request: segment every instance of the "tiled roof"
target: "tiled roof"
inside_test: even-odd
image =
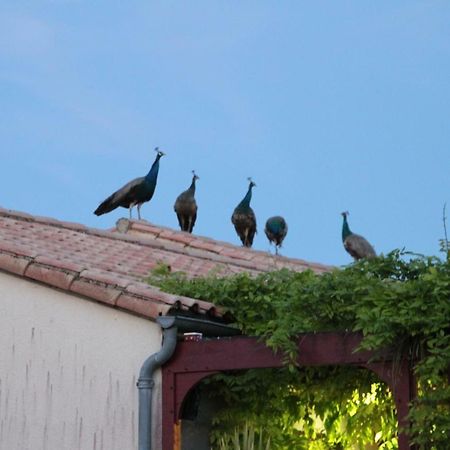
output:
[[[319,273],[330,270],[330,267],[301,260],[270,255],[266,252],[257,251],[155,225],[144,221],[131,221],[120,218],[115,229],[106,231],[87,227],[81,224],[64,222],[0,208],[0,270],[12,273],[119,308],[132,312],[151,319],[178,310],[220,318],[223,313],[211,303],[165,293],[145,283],[145,279],[153,268],[162,263],[168,265],[174,271],[182,271],[192,277],[205,275],[213,271],[219,276],[225,276],[245,271],[254,274],[265,272],[285,267],[298,271],[311,269]]]

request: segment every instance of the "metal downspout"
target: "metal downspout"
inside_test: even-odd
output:
[[[157,319],[157,321],[163,330],[163,337],[162,346],[159,352],[153,354],[146,359],[141,368],[137,385],[139,392],[139,414],[138,437],[138,450],[151,450],[152,446],[152,396],[153,388],[155,383],[153,378],[154,372],[170,358],[174,352],[177,342],[177,331],[178,327],[175,324],[175,317],[164,316]]]

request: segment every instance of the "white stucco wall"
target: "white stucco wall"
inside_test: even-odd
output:
[[[159,326],[147,320],[42,285],[0,272],[0,450],[132,450],[137,448],[138,400],[136,382],[143,360],[160,348],[161,338]],[[160,403],[160,379],[158,373],[155,397]],[[156,426],[160,426],[159,418],[160,404],[155,404]]]

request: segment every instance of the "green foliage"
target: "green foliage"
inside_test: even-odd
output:
[[[388,390],[366,371],[342,367],[297,370],[292,363],[296,355],[296,336],[303,332],[348,330],[362,332],[364,337],[362,347],[371,350],[393,347],[399,356],[407,355],[414,359],[420,389],[418,398],[411,412],[413,440],[424,449],[442,449],[450,440],[450,389],[448,376],[450,364],[450,262],[396,251],[386,256],[360,262],[319,276],[310,271],[299,273],[283,270],[252,277],[244,273],[230,278],[219,278],[215,275],[202,279],[188,280],[182,273],[172,274],[161,269],[152,274],[149,281],[167,291],[213,302],[230,310],[244,334],[262,337],[267,345],[288,355],[286,369],[258,370],[231,375],[221,374],[209,381],[230,405],[217,418],[217,432],[231,435],[234,427],[247,421],[257,427],[262,426],[271,436],[272,448],[283,449],[295,448],[322,449],[363,449],[370,445],[386,449],[396,448],[393,403]]]
[[[245,422],[250,422],[254,427],[263,429],[271,438],[271,448],[282,449],[304,449],[319,450],[332,448],[339,449],[349,448],[356,449],[363,449],[367,443],[378,443],[384,449],[396,449],[395,428],[395,420],[392,400],[384,385],[377,383],[374,375],[367,371],[345,367],[327,367],[318,369],[304,369],[294,372],[287,369],[260,369],[231,374],[220,374],[206,381],[207,385],[212,388],[208,391],[220,397],[227,405],[217,417],[217,425],[214,436],[218,441],[223,436],[232,436],[234,428]]]

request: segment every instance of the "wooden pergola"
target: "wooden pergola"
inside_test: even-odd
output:
[[[206,339],[195,342],[179,342],[172,358],[162,367],[162,450],[174,450],[176,442],[183,402],[190,391],[204,378],[223,371],[264,368],[277,368],[283,366],[283,356],[275,353],[256,338],[248,337],[230,337],[232,338]],[[386,383],[391,390],[396,405],[399,429],[398,442],[399,450],[408,450],[412,448],[407,435],[402,430],[408,429],[409,423],[407,419],[410,401],[416,397],[416,385],[409,360],[394,361],[389,351],[382,354],[356,350],[363,339],[360,333],[309,333],[298,336],[298,367],[344,365],[365,368],[377,374],[380,380]]]

